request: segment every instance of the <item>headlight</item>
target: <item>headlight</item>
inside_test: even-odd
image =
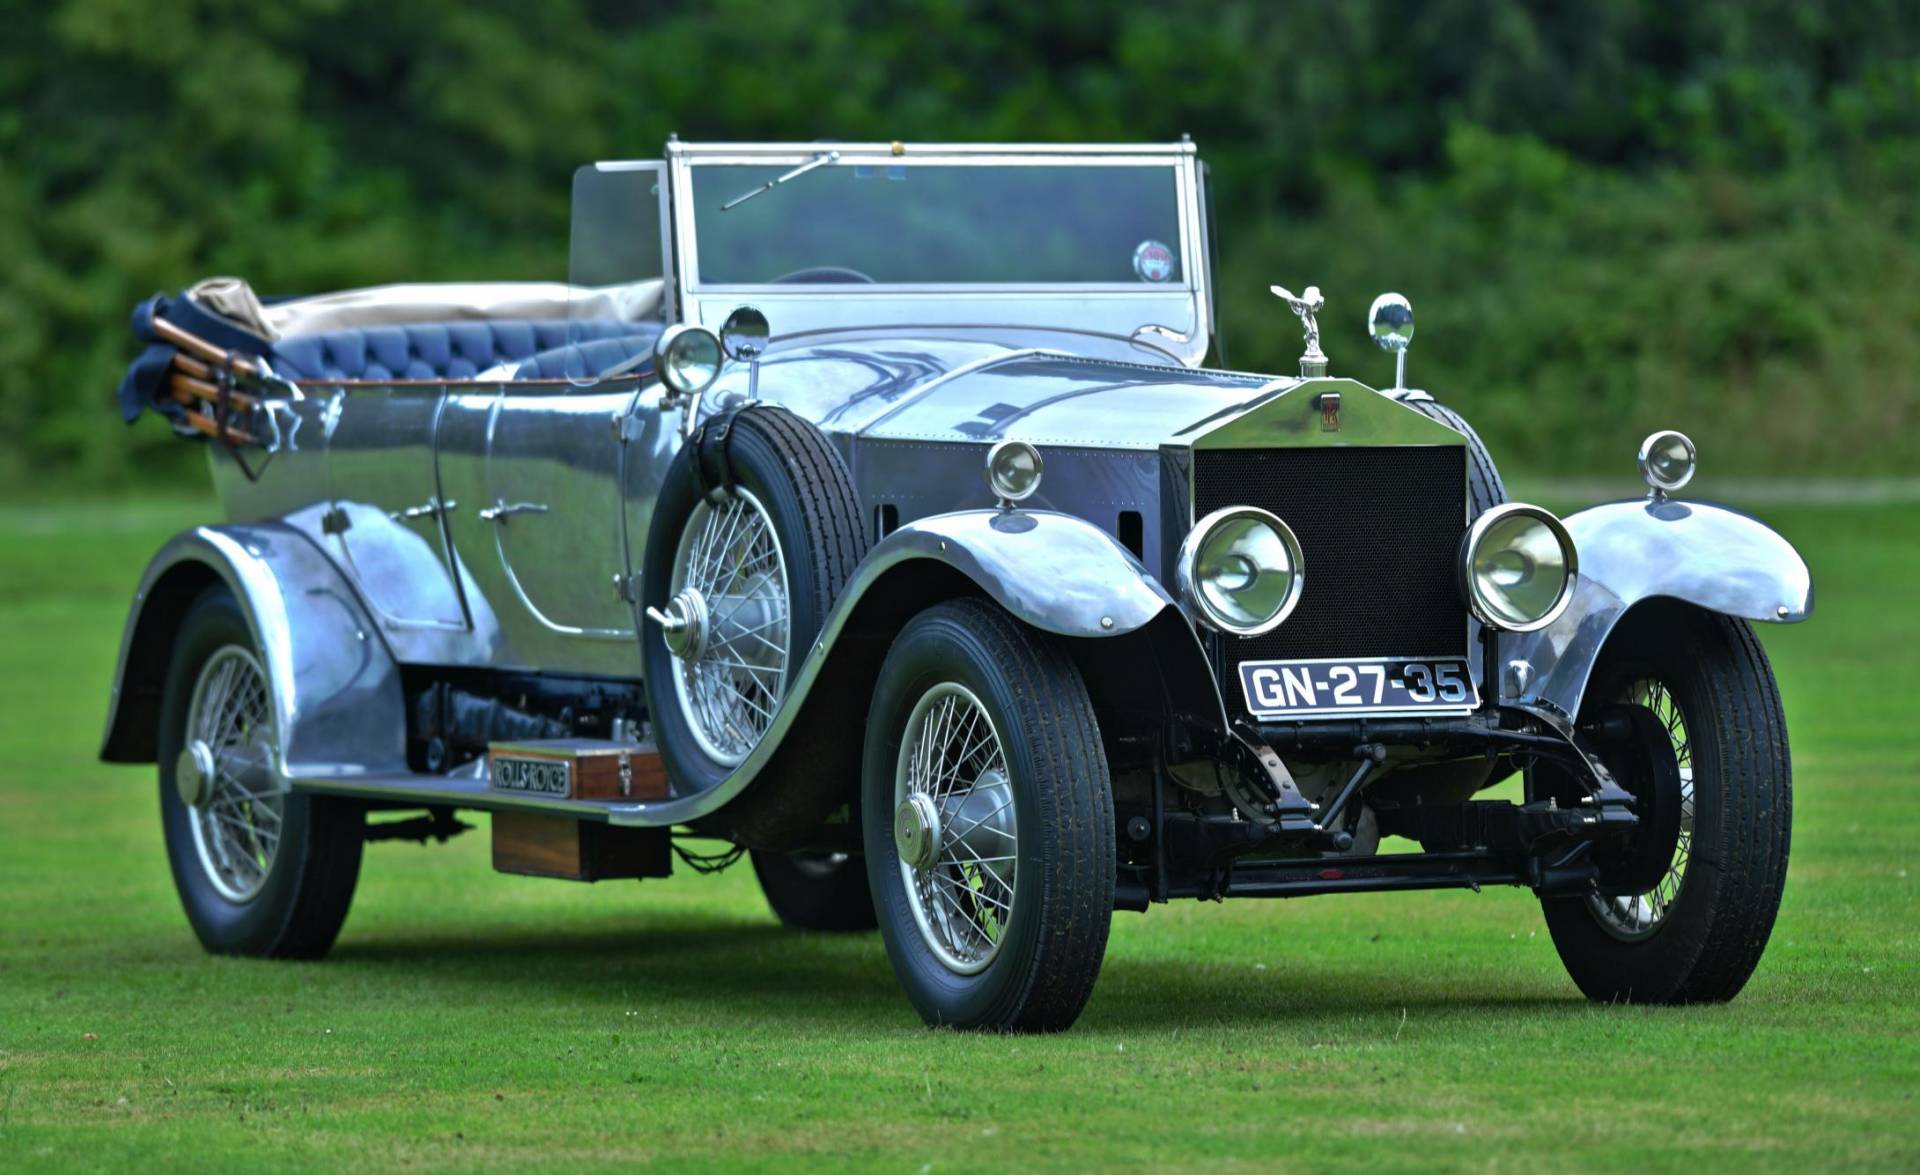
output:
[[[1464,540],[1461,558],[1462,591],[1475,614],[1487,625],[1510,632],[1531,632],[1549,625],[1567,608],[1577,574],[1577,552],[1566,529],[1552,513],[1536,506],[1511,503],[1490,508],[1475,521]]]
[[[1685,434],[1670,429],[1650,434],[1643,442],[1636,457],[1643,477],[1656,493],[1670,492],[1684,487],[1694,475],[1697,459],[1695,446]]]
[[[1241,636],[1259,635],[1279,626],[1297,605],[1304,582],[1304,563],[1298,539],[1284,522],[1265,510],[1245,506],[1219,509],[1199,521],[1182,544],[1178,566],[1181,590],[1203,621],[1216,628]]]
[[[1039,488],[1044,472],[1044,463],[1038,450],[1026,441],[1004,440],[995,444],[988,453],[985,468],[985,476],[990,488],[1005,503],[1019,502],[1031,496]]]
[[[722,361],[722,349],[719,339],[712,331],[700,326],[682,323],[670,327],[661,334],[654,349],[655,368],[661,380],[672,393],[678,396],[690,396],[704,391],[716,378]]]

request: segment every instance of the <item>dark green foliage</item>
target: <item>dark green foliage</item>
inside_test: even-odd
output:
[[[715,1],[674,11],[601,2],[279,0],[0,0],[0,415],[0,483],[72,475],[98,484],[184,470],[188,451],[153,420],[122,430],[108,394],[134,347],[122,324],[132,301],[211,273],[242,273],[265,292],[308,292],[384,281],[562,276],[570,170],[593,158],[654,156],[669,130],[690,138],[1198,139],[1216,180],[1227,357],[1233,365],[1287,371],[1298,336],[1264,286],[1317,283],[1330,293],[1326,342],[1337,370],[1382,383],[1391,369],[1358,332],[1372,293],[1398,287],[1422,314],[1413,376],[1464,410],[1508,463],[1555,470],[1606,468],[1655,424],[1695,429],[1716,469],[1890,471],[1914,464],[1920,354],[1920,9],[1891,0],[1836,4],[1658,2],[1555,6],[1455,0],[1274,5],[1243,0],[1159,5]]]

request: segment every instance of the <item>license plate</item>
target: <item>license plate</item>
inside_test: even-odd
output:
[[[1249,712],[1259,719],[1337,715],[1404,714],[1465,714],[1478,707],[1479,697],[1466,661],[1460,658],[1367,658],[1242,662],[1238,669]]]
[[[496,791],[562,797],[571,796],[571,764],[567,760],[550,758],[517,758],[495,752],[491,758],[490,785]]]

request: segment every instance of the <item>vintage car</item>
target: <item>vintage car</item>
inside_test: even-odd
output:
[[[120,390],[127,415],[153,408],[205,446],[228,522],[183,532],[156,555],[133,599],[101,753],[110,762],[157,763],[166,845],[188,919],[208,950],[278,957],[323,955],[345,919],[367,840],[453,836],[462,810],[489,811],[495,869],[589,881],[718,869],[748,854],[774,913],[803,931],[879,929],[906,995],[931,1025],[1052,1030],[1072,1024],[1094,988],[1114,914],[1168,901],[1512,885],[1533,889],[1574,983],[1593,1000],[1663,1003],[1730,999],[1757,966],[1781,898],[1789,838],[1790,760],[1779,694],[1749,622],[1798,622],[1811,612],[1810,571],[1784,539],[1740,512],[1674,496],[1694,473],[1693,443],[1656,431],[1637,454],[1650,493],[1567,516],[1512,500],[1473,429],[1403,377],[1413,312],[1393,293],[1339,313],[1399,359],[1393,388],[1327,375],[1317,289],[1275,290],[1273,329],[1306,332],[1297,375],[1220,370],[1206,173],[1193,145],[696,144],[672,140],[661,161],[601,163],[577,172],[568,283],[397,286],[275,301],[219,278],[135,310],[146,348]]]

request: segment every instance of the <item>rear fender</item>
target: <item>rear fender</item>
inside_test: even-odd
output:
[[[189,603],[208,586],[224,582],[240,604],[267,672],[280,737],[276,766],[283,779],[316,780],[405,771],[405,707],[398,668],[375,623],[341,572],[309,538],[289,526],[267,523],[194,528],[175,537],[151,561],[132,603],[116,670],[101,758],[114,762],[154,762],[161,701],[178,625]]]
[[[1503,692],[1510,701],[1543,706],[1569,716],[1578,714],[1586,686],[1601,649],[1623,616],[1635,605],[1654,598],[1675,598],[1715,613],[1757,622],[1791,623],[1806,619],[1814,608],[1811,574],[1802,557],[1782,536],[1754,518],[1722,506],[1663,498],[1611,503],[1576,513],[1563,519],[1579,554],[1580,572],[1573,599],[1561,617],[1542,631],[1502,640]]]

